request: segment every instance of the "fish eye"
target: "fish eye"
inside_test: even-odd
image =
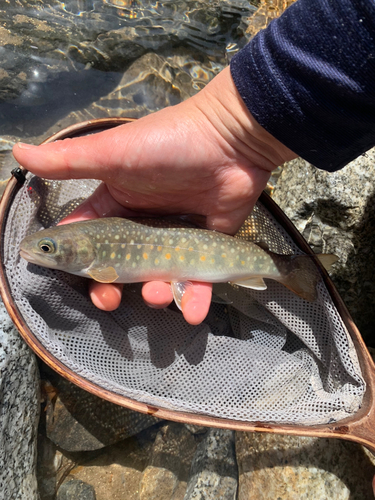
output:
[[[56,250],[56,246],[53,240],[45,238],[45,239],[40,240],[38,244],[39,249],[44,253],[52,253]]]

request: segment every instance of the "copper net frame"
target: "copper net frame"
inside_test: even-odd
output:
[[[245,422],[160,408],[136,401],[105,389],[77,374],[49,353],[31,331],[14,302],[4,270],[3,262],[4,250],[2,237],[0,248],[0,293],[8,313],[28,346],[50,367],[62,376],[85,390],[108,401],[132,410],[181,423],[250,432],[263,432],[276,434],[314,437],[337,438],[359,443],[375,453],[375,408],[374,403],[375,381],[375,366],[363,340],[346,307],[327,273],[316,258],[314,259],[321,270],[324,282],[339,313],[350,335],[356,350],[363,376],[367,386],[360,410],[353,416],[332,424],[324,424],[312,426],[267,424],[255,421]],[[45,140],[42,144],[96,132],[134,121],[130,118],[104,118],[80,123],[64,129]],[[310,247],[289,219],[267,194],[263,192],[259,201],[266,207],[278,223],[282,225],[299,248],[305,253],[314,256]],[[27,171],[21,167],[15,171],[6,188],[0,203],[0,215],[1,235],[3,236],[8,212],[14,197],[22,185],[22,179]]]

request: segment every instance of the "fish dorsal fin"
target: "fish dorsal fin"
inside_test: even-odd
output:
[[[90,277],[96,281],[103,283],[111,283],[117,280],[119,277],[116,271],[113,267],[108,267],[104,268],[92,268],[88,270],[88,273]]]
[[[258,290],[263,290],[267,289],[267,286],[264,281],[263,278],[259,277],[253,277],[242,280],[234,281],[230,282],[232,283],[242,287],[255,289]]]

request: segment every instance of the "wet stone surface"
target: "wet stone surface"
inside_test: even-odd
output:
[[[233,500],[236,498],[238,475],[234,444],[235,436],[234,431],[217,429],[209,429],[204,438],[198,446],[193,460],[191,466],[190,476],[184,500],[212,499]]]
[[[159,419],[129,410],[106,401],[83,390],[59,376],[43,365],[43,386],[46,402],[45,414],[46,418],[46,435],[54,444],[67,451],[72,452],[96,450],[120,441],[158,423]]]
[[[236,437],[236,453],[239,470],[239,481],[238,500],[257,500],[261,498],[265,500],[303,500],[325,499],[330,500],[367,500],[374,499],[371,484],[375,470],[374,457],[359,445],[335,439],[325,439],[255,433],[245,433],[237,432]]]
[[[94,490],[93,486],[78,480],[70,480],[62,485],[59,490],[56,499],[59,500],[96,500],[95,490]]]

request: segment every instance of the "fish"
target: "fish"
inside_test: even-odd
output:
[[[280,255],[272,252],[263,244],[246,241],[220,232],[172,224],[161,219],[130,219],[110,217],[71,223],[41,230],[24,238],[20,246],[20,256],[31,263],[85,277],[104,283],[133,283],[156,280],[170,282],[175,302],[180,309],[182,297],[192,281],[215,283],[228,282],[242,287],[265,291],[267,287],[264,279],[271,279],[281,283],[303,299],[311,302],[316,300],[316,286],[321,277],[319,270],[309,255]],[[328,254],[322,254],[317,257],[328,270],[337,257]]]

